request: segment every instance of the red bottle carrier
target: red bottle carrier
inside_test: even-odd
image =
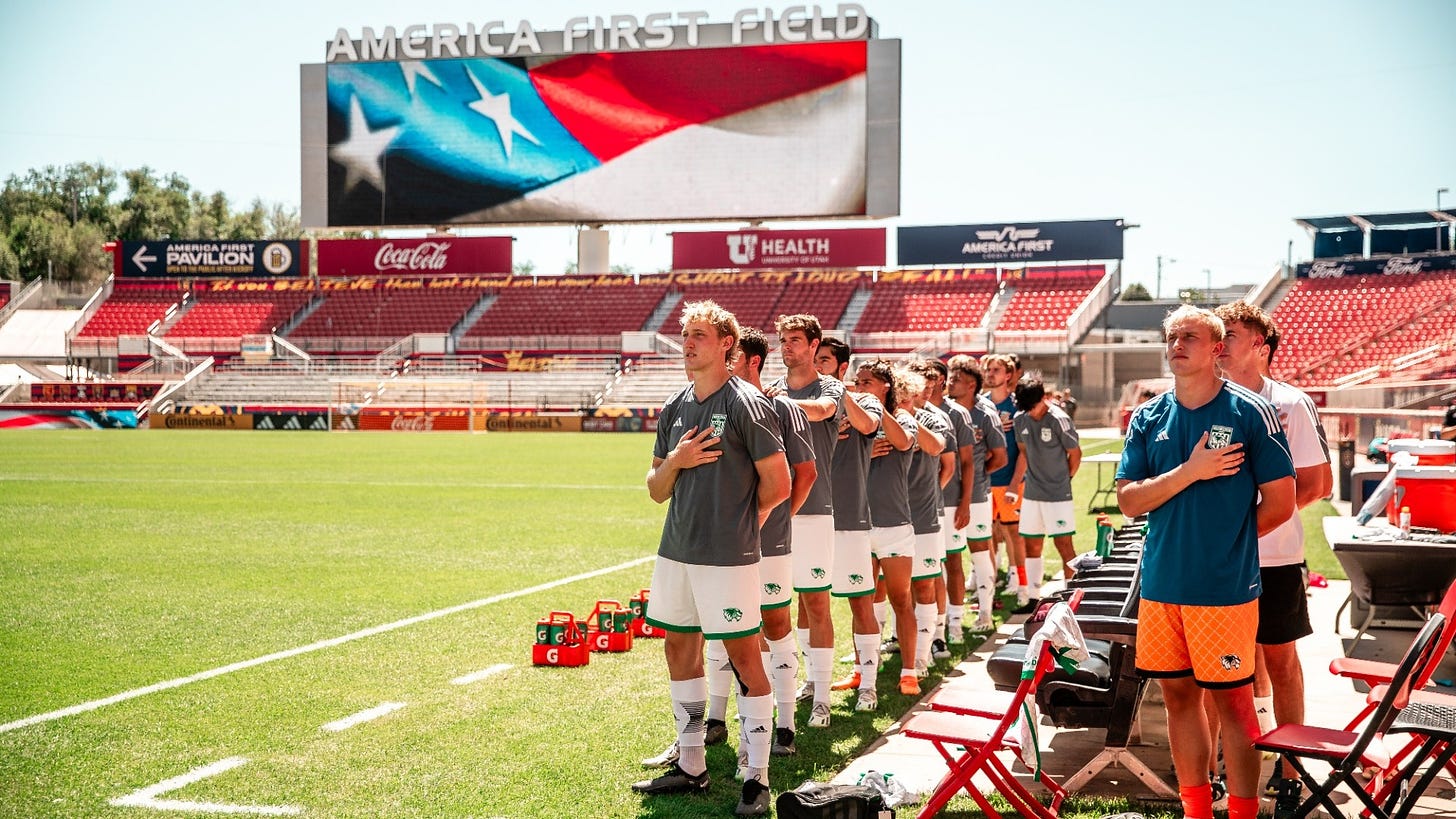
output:
[[[588,618],[589,630],[587,639],[592,652],[623,652],[631,650],[633,638],[631,627],[631,610],[614,600],[599,600]]]
[[[1456,532],[1456,467],[1447,466],[1394,467],[1395,485],[1386,509],[1389,522],[1394,524],[1402,507],[1409,507],[1412,526],[1432,528],[1444,533]]]
[[[573,615],[568,612],[551,612],[549,616],[538,621],[536,628],[536,642],[533,646],[532,659],[534,665],[570,667],[586,665],[590,659],[590,652],[586,633],[581,630]]]
[[[631,633],[638,638],[664,638],[664,631],[647,623],[645,617],[650,590],[642,589],[630,599],[629,604],[632,616],[631,625]]]

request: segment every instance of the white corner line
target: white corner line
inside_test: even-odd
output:
[[[130,794],[109,800],[109,804],[120,807],[134,807],[167,810],[208,813],[276,815],[294,815],[302,812],[300,807],[285,805],[277,806],[243,805],[156,799],[161,795],[233,769],[247,763],[247,758],[236,755],[138,790]]]
[[[322,725],[320,730],[332,732],[339,732],[363,723],[377,719],[405,707],[408,704],[401,702],[386,702],[379,705]]]
[[[83,713],[136,698],[202,681],[230,673],[340,645],[442,617],[521,597],[576,582],[601,576],[637,566],[655,560],[652,555],[604,568],[422,614],[337,637],[200,672],[189,676],[161,682],[91,701],[1,724],[0,734],[26,727]]]
[[[489,667],[452,679],[451,684],[459,686],[472,684],[508,670],[514,666],[508,664],[496,664]]]

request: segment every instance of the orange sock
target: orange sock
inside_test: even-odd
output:
[[[1229,819],[1256,819],[1259,809],[1259,799],[1233,796],[1228,796],[1228,813]]]
[[[1210,783],[1205,783],[1197,786],[1179,786],[1179,794],[1183,807],[1185,819],[1213,819],[1212,796],[1212,788]]]
[[[1027,573],[1024,565],[1015,567],[1019,586],[1024,587],[1027,585]]]

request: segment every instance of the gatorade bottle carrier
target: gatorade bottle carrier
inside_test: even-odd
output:
[[[571,613],[554,611],[545,618],[538,621],[536,627],[536,642],[533,646],[532,659],[534,665],[572,667],[589,664],[590,653],[586,634]]]
[[[592,652],[623,652],[631,650],[633,641],[631,609],[614,600],[598,600],[588,619],[587,641]]]
[[[635,638],[664,638],[664,631],[647,623],[645,616],[650,590],[642,589],[629,600],[629,605],[632,617],[631,622],[631,632]]]
[[[1387,518],[1393,526],[1397,521],[1402,507],[1409,507],[1411,526],[1434,529],[1442,533],[1456,532],[1456,466],[1397,466],[1392,469],[1394,490],[1390,494],[1386,509]]]

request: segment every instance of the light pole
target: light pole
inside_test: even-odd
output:
[[[1210,306],[1215,302],[1212,295],[1211,280],[1211,270],[1206,268],[1202,271],[1205,273],[1206,280],[1205,299]]]
[[[1441,187],[1436,190],[1436,207],[1437,211],[1441,211],[1441,201],[1442,195],[1449,192],[1449,187]]]
[[[1160,299],[1162,269],[1164,257],[1160,255],[1156,257],[1157,261],[1157,269],[1155,283],[1155,300]],[[1169,257],[1167,260],[1169,264],[1176,263],[1176,259]]]
[[[1442,250],[1441,243],[1442,232],[1445,231],[1449,233],[1449,224],[1441,224],[1437,229],[1435,250],[1438,251]],[[1449,192],[1449,187],[1439,187],[1436,191],[1436,208],[1437,212],[1441,212],[1441,199],[1443,194]],[[1448,244],[1447,250],[1450,249]]]

